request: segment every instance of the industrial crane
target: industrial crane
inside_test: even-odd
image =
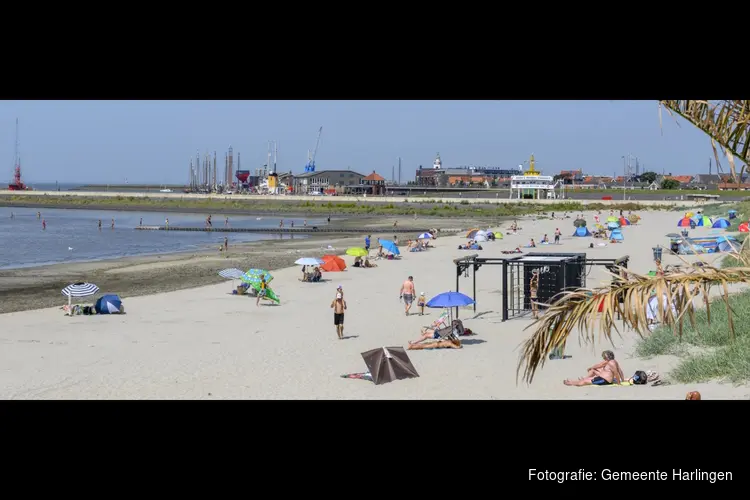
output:
[[[318,134],[315,148],[311,156],[308,150],[308,162],[305,168],[305,172],[315,172],[315,160],[319,146],[321,136],[323,128],[321,125]]]

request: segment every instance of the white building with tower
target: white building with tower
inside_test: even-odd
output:
[[[522,172],[522,166],[519,166],[520,175],[515,175],[511,177],[510,198],[525,199],[542,199],[555,198],[555,184],[553,176],[544,175],[540,172],[535,170],[535,164],[534,155],[532,154],[529,161],[530,166],[528,171]]]

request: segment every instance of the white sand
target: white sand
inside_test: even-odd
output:
[[[562,379],[581,376],[610,344],[581,345],[573,338],[567,346],[572,359],[547,363],[530,386],[515,381],[519,344],[529,335],[527,319],[500,320],[500,267],[483,266],[477,276],[477,312],[486,313],[474,320],[470,311],[460,312],[465,325],[479,334],[466,340],[464,349],[408,352],[421,377],[378,386],[366,381],[341,379],[340,374],[366,371],[360,353],[381,346],[403,346],[441,311],[431,310],[428,316],[405,316],[397,295],[402,281],[411,273],[418,289],[429,296],[455,289],[455,269],[451,259],[473,253],[457,250],[459,237],[437,239],[436,248],[426,252],[405,254],[401,261],[382,261],[376,270],[353,269],[324,275],[332,281],[319,284],[300,283],[300,268],[277,270],[272,286],[282,298],[282,306],[255,306],[254,299],[230,296],[231,283],[126,300],[127,316],[64,317],[58,308],[0,315],[0,397],[8,399],[234,398],[403,399],[434,398],[469,399],[585,398],[606,399],[682,399],[688,390],[699,390],[705,399],[750,398],[750,387],[716,383],[651,387],[564,387]],[[538,242],[545,231],[552,238],[555,226],[563,231],[562,246],[538,247],[537,251],[587,252],[590,257],[608,258],[631,255],[630,268],[644,273],[652,268],[651,246],[667,243],[664,234],[675,231],[679,213],[644,213],[642,225],[624,228],[625,243],[588,250],[592,238],[573,238],[572,219],[560,221],[521,219],[522,231],[501,241],[484,243],[483,257],[501,257],[501,251],[525,244],[533,236]],[[626,373],[653,369],[665,374],[676,361],[671,357],[646,360],[630,359],[636,334],[631,332],[615,342],[615,352]],[[329,306],[338,283],[343,284],[348,305],[345,334],[356,338],[337,341]],[[602,269],[589,274],[589,286],[607,279]],[[462,291],[471,290],[471,279],[462,278]],[[678,258],[665,256],[665,264],[675,263]],[[693,234],[710,233],[711,229],[697,229]]]

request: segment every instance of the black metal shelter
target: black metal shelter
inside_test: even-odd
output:
[[[626,268],[630,257],[626,256],[616,259],[588,259],[585,253],[552,253],[533,252],[516,256],[500,258],[483,258],[475,254],[453,260],[456,267],[456,291],[459,292],[461,276],[469,277],[469,270],[472,270],[472,297],[475,301],[474,310],[476,312],[476,272],[484,265],[502,265],[502,321],[531,313],[531,304],[529,284],[533,270],[539,271],[539,280],[536,303],[551,305],[561,292],[586,287],[586,277],[593,266],[604,266],[611,272],[616,272],[617,267]],[[458,307],[455,315],[458,317]]]

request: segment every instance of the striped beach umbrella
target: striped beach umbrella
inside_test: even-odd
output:
[[[417,236],[417,239],[431,239],[432,237],[433,236],[429,233],[426,233],[426,232]]]
[[[82,282],[78,283],[72,284],[62,289],[61,293],[68,297],[68,304],[70,307],[71,303],[72,297],[84,297],[93,295],[99,291],[99,287],[92,283],[85,283]]]
[[[218,272],[219,276],[226,279],[230,280],[241,279],[245,273],[241,270],[236,268],[228,268],[230,269],[225,269]]]

